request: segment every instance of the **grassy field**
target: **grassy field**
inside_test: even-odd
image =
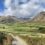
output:
[[[0,24],[0,31],[12,32],[20,34],[30,34],[33,33],[31,34],[35,33],[33,34],[37,33],[35,34],[40,33],[45,33],[45,23],[11,23],[9,24]]]
[[[14,33],[18,35],[28,43],[28,45],[44,45],[45,43],[45,23],[11,23],[9,24],[0,24],[0,31],[5,32]],[[44,35],[43,36],[43,34],[44,34]],[[40,43],[40,41],[41,41],[41,42]]]

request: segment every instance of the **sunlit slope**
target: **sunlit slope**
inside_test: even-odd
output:
[[[45,22],[45,12],[39,12],[41,13],[37,14],[38,15],[34,17],[32,21],[33,23],[33,21],[36,22]]]

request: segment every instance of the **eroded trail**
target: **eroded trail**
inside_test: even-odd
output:
[[[27,43],[22,39],[18,36],[14,36],[13,34],[9,33],[9,35],[11,35],[14,39],[13,43],[12,41],[13,44],[11,45],[15,44],[13,45],[27,45]]]

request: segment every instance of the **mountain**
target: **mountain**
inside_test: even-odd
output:
[[[17,22],[19,20],[14,16],[0,16],[0,23],[8,23]]]
[[[30,18],[18,18],[14,16],[0,16],[0,23],[13,23],[20,22],[21,23],[26,22],[30,20]]]
[[[45,12],[41,12],[35,16],[32,21],[37,22],[45,22]]]
[[[31,19],[32,18],[21,18],[23,17],[18,18],[14,16],[0,16],[0,23],[10,23],[21,22],[21,23],[26,22],[45,22],[45,12],[41,12],[39,13],[35,16],[35,17]]]

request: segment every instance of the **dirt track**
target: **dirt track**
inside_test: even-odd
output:
[[[10,35],[14,38],[14,42],[13,40],[12,45],[27,45],[27,43],[22,39],[18,36],[14,36],[13,34],[9,33],[9,35]]]

